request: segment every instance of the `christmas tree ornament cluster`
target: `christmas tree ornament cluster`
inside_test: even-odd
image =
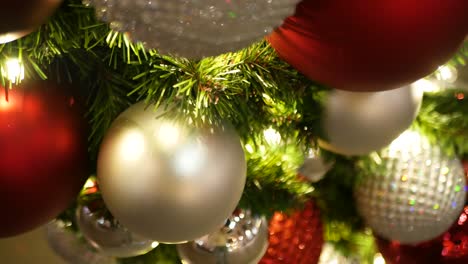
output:
[[[389,240],[395,240],[403,244],[414,244],[433,239],[447,230],[458,217],[465,203],[466,196],[465,191],[466,181],[460,160],[446,156],[438,146],[431,145],[427,139],[415,131],[407,131],[390,144],[389,148],[382,153],[381,173],[374,175],[368,175],[359,182],[355,188],[355,200],[358,211],[367,223],[377,235]]]
[[[403,245],[394,241],[390,241],[377,237],[376,239],[378,247],[384,257],[387,264],[404,264],[423,263],[446,264],[461,264],[468,263],[468,206],[466,206],[458,219],[451,228],[442,235],[435,239],[414,245]]]
[[[265,36],[272,32],[274,28],[281,25],[286,17],[292,15],[299,0],[281,0],[277,1],[263,0],[223,1],[211,0],[191,1],[177,0],[173,1],[157,0],[138,0],[134,1],[124,0],[84,0],[84,3],[95,7],[98,18],[109,23],[111,27],[119,31],[129,33],[132,39],[145,43],[147,48],[155,48],[161,53],[181,56],[193,59],[198,59],[205,57],[219,55],[223,53],[236,51],[246,47],[260,40]]]
[[[322,125],[327,138],[318,141],[321,147],[330,151],[346,155],[364,155],[374,151],[378,151],[388,145],[412,124],[418,113],[420,108],[424,92],[416,87],[411,86],[386,91],[374,92],[353,92],[341,90],[332,90],[328,95],[325,101],[325,109],[322,121]]]
[[[34,31],[48,19],[62,2],[62,0],[30,0],[26,1],[2,1],[0,11],[0,17],[2,17],[2,22],[0,25],[0,44],[9,42],[20,38]]]
[[[8,92],[8,101],[5,93],[0,93],[0,199],[4,213],[0,220],[0,237],[13,236],[33,229],[48,222],[69,206],[76,197],[88,174],[87,133],[87,123],[83,117],[84,113],[77,100],[66,92],[74,90],[71,87],[50,82],[40,81],[16,86]]]
[[[387,90],[405,86],[431,73],[451,58],[459,48],[468,32],[468,20],[466,16],[468,5],[467,0],[432,0],[424,3],[415,1],[399,0],[303,0],[298,6],[294,15],[287,18],[284,24],[268,36],[268,40],[283,59],[309,78],[333,88],[356,91],[376,91]]]
[[[282,212],[275,212],[269,224],[269,246],[265,255],[259,263],[262,264],[278,264],[282,263],[311,264],[318,263],[324,242],[323,231],[319,210],[317,206],[313,201],[308,201],[302,210],[295,211],[290,214]]]
[[[85,205],[78,206],[76,213],[76,221],[81,233],[91,246],[104,255],[113,257],[126,258],[145,254],[152,250],[158,246],[157,242],[135,234],[130,231],[119,223],[110,213],[105,206],[103,200],[94,200]]]
[[[146,106],[145,102],[138,102],[117,117],[106,134],[99,151],[97,169],[97,175],[103,199],[108,209],[119,222],[133,232],[156,241],[166,243],[180,243],[194,240],[215,230],[232,214],[242,195],[246,179],[246,161],[239,137],[229,125],[196,127],[192,124],[171,119],[166,115],[170,111],[177,111],[170,107],[161,106],[154,112],[154,105]]]
[[[70,228],[71,223],[67,223],[60,220],[54,220],[46,226],[46,239],[50,248],[59,256],[68,263],[73,264],[117,264],[117,260],[115,259],[98,253],[93,250],[88,243],[83,240],[73,231]]]
[[[185,264],[197,264],[201,263],[208,264],[225,264],[234,263],[257,264],[259,260],[263,257],[268,246],[268,223],[264,218],[252,215],[251,210],[236,210],[231,217],[227,219],[223,227],[214,232],[194,241],[176,246],[180,257]]]

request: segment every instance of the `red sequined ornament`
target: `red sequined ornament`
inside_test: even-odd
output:
[[[420,263],[443,264],[464,264],[468,263],[468,206],[465,206],[464,210],[461,214],[457,222],[445,233],[436,239],[416,245],[402,245],[396,242],[390,242],[380,238],[376,238],[379,249],[384,257],[387,264],[411,264]]]
[[[269,227],[269,246],[265,255],[259,263],[262,264],[277,264],[281,263],[292,264],[311,264],[318,263],[324,241],[323,236],[323,230],[319,210],[313,201],[306,203],[305,208],[301,211],[296,211],[289,215],[277,211],[272,218]]]

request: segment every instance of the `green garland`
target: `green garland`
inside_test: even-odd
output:
[[[163,102],[171,102],[189,114],[173,116],[173,118],[192,119],[197,126],[207,122],[214,123],[227,119],[235,126],[244,143],[248,162],[248,179],[240,206],[268,216],[275,211],[289,211],[293,208],[298,208],[308,199],[315,198],[321,209],[324,223],[326,240],[333,243],[346,254],[357,254],[370,263],[374,250],[371,233],[365,228],[354,207],[352,192],[356,180],[375,171],[377,167],[373,156],[349,158],[323,151],[324,158],[334,160],[335,165],[323,180],[313,184],[300,181],[295,174],[310,147],[316,148],[315,139],[326,136],[321,129],[323,97],[328,90],[303,76],[279,58],[271,47],[265,42],[257,43],[241,51],[196,61],[159,55],[155,50],[145,50],[143,46],[131,43],[125,35],[110,31],[107,25],[96,20],[93,9],[84,6],[77,0],[67,0],[50,22],[25,38],[0,46],[0,66],[9,58],[15,57],[23,60],[27,79],[55,79],[61,82],[71,82],[81,87],[81,91],[88,99],[88,118],[92,128],[89,139],[90,156],[96,161],[98,147],[105,133],[117,115],[133,103],[142,100],[158,105]],[[446,92],[426,95],[414,126],[426,135],[435,143],[440,144],[447,153],[466,157],[468,153],[468,99],[454,99],[454,89]],[[122,259],[120,263],[177,263],[178,259],[174,246],[162,245],[146,255],[128,259]],[[264,141],[262,132],[271,127],[280,133],[282,140],[277,145]],[[468,50],[466,45],[451,63],[464,65]],[[61,218],[73,222],[74,208],[62,213]],[[11,85],[0,72],[2,82],[5,87]]]

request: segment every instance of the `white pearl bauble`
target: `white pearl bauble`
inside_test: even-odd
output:
[[[414,87],[409,86],[392,90],[377,92],[353,92],[341,90],[334,90],[329,94],[325,104],[325,112],[323,118],[323,128],[328,138],[319,142],[321,147],[336,153],[347,155],[362,155],[379,150],[388,145],[411,125],[419,110],[423,95],[422,91]]]
[[[159,242],[172,243],[179,243],[196,239],[217,229],[231,214],[236,207],[242,194],[246,179],[246,163],[239,137],[228,126],[199,128],[163,117],[156,118],[165,112],[162,106],[155,113],[150,105],[147,110],[143,101],[130,107],[115,120],[106,135],[100,148],[98,160],[98,178],[103,198],[110,212],[126,227],[131,231]]]

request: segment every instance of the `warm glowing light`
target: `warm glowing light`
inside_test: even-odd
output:
[[[278,145],[281,141],[281,136],[279,132],[272,128],[270,128],[264,131],[264,133],[265,140],[266,140],[268,144],[273,145]]]
[[[2,69],[2,75],[6,77],[10,82],[14,83],[18,83],[24,79],[24,67],[20,60],[16,59],[8,59]]]
[[[86,189],[95,187],[96,185],[95,181],[90,178],[88,178],[88,179],[84,185],[85,190]]]
[[[458,73],[456,68],[452,66],[446,65],[442,66],[440,66],[436,72],[435,75],[438,80],[443,81],[450,83],[452,83],[456,81],[458,76]]]
[[[180,127],[175,124],[170,123],[168,122],[164,122],[159,128],[155,135],[157,138],[157,140],[161,147],[167,150],[173,149],[176,146],[180,143]]]
[[[156,248],[159,244],[158,242],[152,242],[151,246],[152,248]]]
[[[420,79],[412,84],[413,87],[424,92],[429,92],[429,93],[442,91],[441,90],[441,87],[435,82],[425,79]]]
[[[137,131],[131,131],[126,134],[125,134],[120,146],[120,153],[125,161],[132,161],[139,160],[143,154],[145,150],[145,139],[143,134]]]
[[[383,254],[378,253],[376,255],[375,253],[373,264],[384,264],[386,263],[382,255]]]

